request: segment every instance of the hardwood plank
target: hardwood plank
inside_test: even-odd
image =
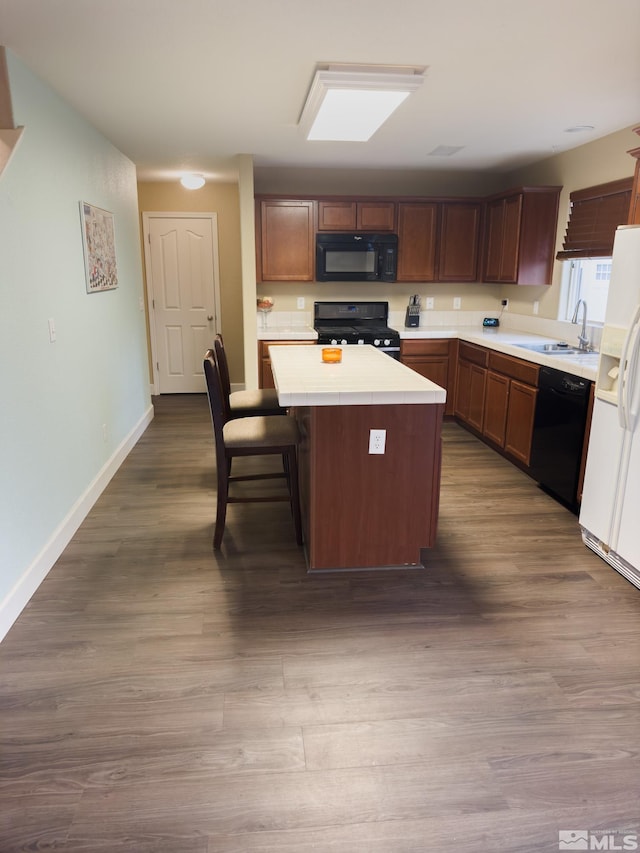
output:
[[[453,423],[444,424],[440,518],[436,545],[423,552],[425,570],[308,576],[286,505],[232,506],[222,553],[210,550],[215,504],[213,437],[204,396],[156,398],[156,417],[0,646],[0,850],[4,853],[36,849],[86,853],[433,853],[529,852],[557,850],[559,829],[639,831],[637,750],[640,593],[581,543],[576,518],[541,491],[531,479]]]

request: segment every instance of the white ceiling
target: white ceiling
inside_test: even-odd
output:
[[[170,179],[185,170],[202,171],[208,178],[234,179],[237,154],[252,154],[257,167],[320,167],[488,170],[503,173],[640,122],[640,0],[316,0],[0,0],[0,42],[45,80],[135,162],[141,179]],[[317,64],[328,62],[428,66],[424,86],[407,100],[369,143],[306,142],[296,125]],[[465,147],[453,157],[429,156],[440,145]],[[589,133],[566,133],[574,125],[594,125]]]

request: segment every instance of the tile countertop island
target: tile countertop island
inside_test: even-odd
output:
[[[422,567],[421,550],[435,544],[439,502],[441,451],[441,427],[446,394],[445,390],[371,346],[342,347],[342,362],[335,364],[322,362],[322,348],[279,345],[270,348],[272,369],[280,403],[290,407],[302,434],[299,456],[301,502],[309,572],[389,568]],[[384,453],[370,453],[371,430],[384,431]]]

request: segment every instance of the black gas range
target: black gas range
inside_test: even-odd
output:
[[[388,326],[388,302],[314,302],[314,328],[318,333],[318,344],[333,345],[370,344],[397,359],[400,357],[400,334]]]

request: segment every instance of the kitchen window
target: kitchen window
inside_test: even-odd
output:
[[[590,259],[572,259],[564,262],[564,267],[562,291],[564,295],[561,319],[571,321],[578,300],[583,299],[588,305],[588,323],[604,323],[606,306],[611,272],[611,258],[592,258]]]
[[[604,323],[611,269],[611,257],[616,227],[627,222],[631,194],[632,178],[610,182],[576,191],[570,194],[569,216],[562,250],[555,257],[563,262],[562,294],[559,319],[571,321],[577,301],[582,298],[587,304],[589,323]]]

